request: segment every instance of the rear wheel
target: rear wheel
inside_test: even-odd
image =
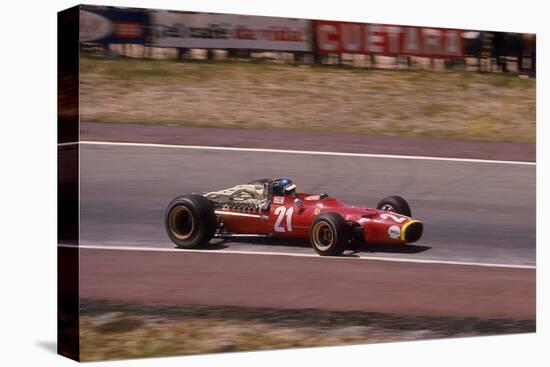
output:
[[[337,256],[342,254],[349,239],[349,229],[347,224],[341,215],[332,212],[330,213],[325,213],[317,216],[310,226],[310,241],[312,246],[317,253],[322,256]]]
[[[406,200],[399,196],[390,196],[381,200],[378,204],[377,209],[386,211],[393,212],[404,215],[410,217],[412,216],[411,210]]]
[[[184,248],[193,248],[208,243],[213,236],[216,229],[217,221],[213,204],[206,198],[201,195],[193,194],[175,198],[169,205],[165,214],[165,225],[168,236],[177,247]]]

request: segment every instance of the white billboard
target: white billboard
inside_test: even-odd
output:
[[[195,14],[164,12],[156,12],[152,14],[153,32],[153,44],[160,47],[195,48],[228,49],[240,48],[247,49],[287,51],[313,51],[310,33],[311,22],[307,20],[269,17],[214,14]]]

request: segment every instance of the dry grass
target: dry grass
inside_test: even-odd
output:
[[[261,309],[225,306],[173,305],[136,305],[82,300],[80,318],[81,356],[84,361],[97,360],[224,352],[371,343],[482,335],[534,332],[535,320],[513,320],[441,317],[431,316],[405,316],[358,312],[335,312],[319,310],[289,310]]]
[[[82,341],[82,352],[83,360],[95,360],[195,354],[289,348],[298,347],[328,346],[332,345],[369,342],[369,337],[359,335],[346,337],[332,336],[326,333],[317,335],[311,330],[304,328],[298,329],[278,327],[262,323],[248,323],[241,321],[218,319],[204,319],[179,320],[154,323],[149,322],[135,328],[111,331],[100,331],[95,328],[93,318],[85,317],[81,319]],[[132,316],[124,315],[129,320],[134,320]]]
[[[81,61],[81,118],[87,121],[227,127],[325,131],[379,135],[422,136],[473,140],[535,142],[535,81],[509,75],[454,71],[439,71],[374,70],[329,66],[297,66],[293,65],[226,61],[211,62],[183,61],[109,60],[83,57]]]

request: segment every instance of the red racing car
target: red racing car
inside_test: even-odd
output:
[[[411,209],[405,200],[398,196],[390,196],[381,200],[375,209],[344,204],[324,193],[318,194],[296,193],[296,185],[289,179],[263,179],[219,191],[180,196],[171,201],[165,213],[165,223],[168,236],[179,248],[193,248],[207,243],[214,237],[260,236],[309,240],[312,246],[320,256],[336,256],[341,254],[349,243],[354,242],[377,244],[402,244],[415,242],[422,236],[423,226],[421,221],[411,218]]]

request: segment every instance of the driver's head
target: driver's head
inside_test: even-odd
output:
[[[296,185],[289,179],[287,178],[281,178],[273,181],[273,194],[275,195],[286,196],[291,196],[295,194]]]

